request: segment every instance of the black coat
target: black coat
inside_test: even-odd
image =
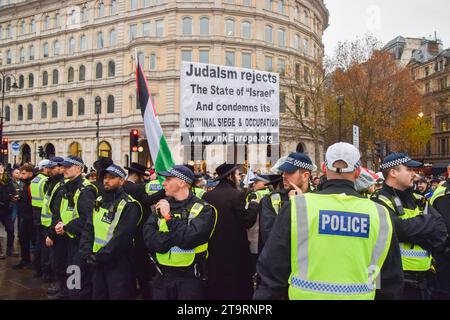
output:
[[[237,189],[228,180],[222,180],[214,190],[208,192],[204,195],[203,199],[215,207],[218,212],[218,218],[214,233],[209,244],[208,270],[209,274],[208,295],[208,299],[233,299],[237,300],[250,299],[252,294],[252,275],[251,258],[248,239],[246,230],[254,224],[256,218],[255,214],[256,210],[249,211],[245,210],[245,193]]]

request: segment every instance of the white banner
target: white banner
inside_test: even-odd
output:
[[[183,62],[181,71],[180,88],[180,131],[183,145],[202,144],[275,144],[279,143],[279,74],[255,70],[215,65],[189,62]]]

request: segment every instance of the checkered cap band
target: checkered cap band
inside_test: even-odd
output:
[[[284,161],[287,163],[294,165],[294,166],[299,168],[304,169],[311,171],[315,170],[314,169],[314,166],[311,164],[297,160],[291,157],[286,157],[288,158]]]
[[[170,169],[166,172],[168,172],[174,176],[184,181],[189,184],[192,184],[193,182],[194,181],[185,175],[173,169]]]
[[[74,159],[70,158],[66,158],[65,160],[64,158],[64,162],[70,163],[74,165],[76,165],[83,168],[84,166],[84,164]]]
[[[404,157],[382,164],[380,167],[381,170],[383,170],[398,166],[408,162],[412,160],[412,159],[408,157]]]
[[[107,168],[106,171],[111,172],[117,175],[123,179],[126,179],[126,173],[118,168],[110,166],[110,167]]]

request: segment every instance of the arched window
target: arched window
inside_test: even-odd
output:
[[[66,113],[67,117],[72,117],[73,115],[73,102],[70,98],[68,101],[67,99],[67,103],[66,108],[67,106],[67,111]]]
[[[87,50],[87,39],[85,35],[82,35],[80,38],[80,51],[83,52]]]
[[[22,105],[18,105],[18,118],[17,116],[18,121],[22,121],[23,119],[23,107]]]
[[[227,19],[225,22],[225,35],[228,36],[235,36],[235,24],[234,20],[231,19]]]
[[[102,77],[103,68],[102,63],[98,62],[100,63],[97,63],[96,68],[96,79],[101,79]]]
[[[182,21],[182,34],[185,35],[192,35],[192,18],[188,17],[184,17]]]
[[[251,26],[250,22],[246,21],[245,21],[243,22],[242,23],[242,37],[248,39],[252,38],[251,37]]]
[[[58,116],[58,105],[56,101],[53,101],[52,104],[52,118],[57,118]]]
[[[27,111],[27,120],[32,120],[33,118],[33,106],[32,104],[28,104]]]
[[[49,56],[49,46],[47,42],[45,44],[44,42],[43,49],[43,57],[45,58]]]
[[[209,18],[207,17],[202,17],[200,20],[200,35],[209,35]]]
[[[111,158],[112,156],[112,150],[111,146],[108,142],[104,141],[102,141],[99,145],[99,155],[100,157],[104,157]]]
[[[42,77],[42,86],[47,86],[48,84],[48,72],[46,71],[44,71]]]
[[[73,54],[75,51],[75,40],[72,36],[69,40],[69,54]]]
[[[114,113],[114,96],[110,95],[109,94],[107,101],[107,113]]]
[[[41,119],[46,119],[47,117],[47,104],[44,102],[42,102],[41,107]]]
[[[68,155],[80,157],[82,156],[82,152],[81,145],[77,142],[73,142],[69,147],[68,153],[70,154]]]
[[[59,55],[60,53],[60,49],[59,42],[56,40],[53,44],[53,52],[55,56]]]
[[[52,82],[54,85],[58,84],[59,80],[59,74],[58,70],[54,69],[56,70],[53,70],[53,77]]]
[[[69,83],[74,81],[74,71],[73,67],[70,67],[68,70],[68,81]]]
[[[78,116],[83,116],[85,113],[85,102],[83,98],[80,98],[78,101]]]
[[[24,77],[25,76],[21,75],[19,77],[19,82],[18,86],[19,84],[19,89],[23,89],[24,87]]]
[[[115,46],[117,42],[117,33],[115,29],[111,29],[113,30],[110,30],[109,35],[109,46]]]
[[[85,80],[86,70],[84,65],[81,65],[79,68],[79,81],[83,81]]]
[[[33,74],[29,74],[28,83],[29,81],[29,88],[33,88],[34,86],[34,76]]]
[[[11,120],[11,113],[10,108],[11,107],[7,106],[5,108],[5,120],[6,122],[10,122]]]
[[[98,6],[98,17],[103,17],[105,13],[105,7],[103,2],[100,2]]]
[[[32,44],[29,48],[29,60],[32,61],[34,60],[35,56],[35,48]]]
[[[103,37],[103,33],[102,32],[98,32],[97,35],[97,49],[100,49],[104,47]]]
[[[114,77],[115,75],[115,63],[114,61],[110,61],[108,64],[108,77]]]

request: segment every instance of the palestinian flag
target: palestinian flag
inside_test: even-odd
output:
[[[158,118],[155,107],[152,101],[147,80],[142,69],[141,65],[137,62],[136,79],[138,101],[142,113],[147,140],[151,156],[155,167],[155,171],[158,172],[166,171],[174,166],[174,162],[169,148]],[[162,178],[158,176],[161,182]]]

